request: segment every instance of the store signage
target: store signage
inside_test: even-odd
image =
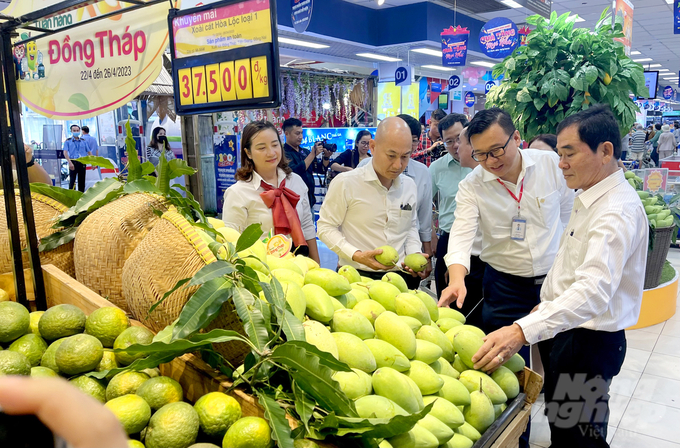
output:
[[[674,26],[674,34],[680,34],[680,0],[674,0],[673,10]]]
[[[396,86],[407,86],[411,84],[412,77],[411,76],[411,66],[407,67],[398,67],[395,71],[394,78]]]
[[[519,35],[519,42],[520,46],[526,46],[527,44],[527,39],[532,30],[526,26],[522,26],[518,31]]]
[[[456,75],[452,75],[449,79],[448,82],[448,86],[450,90],[452,89],[456,89],[460,86],[461,82],[460,77]]]
[[[165,18],[171,6],[169,2],[142,8],[122,15],[115,15],[115,11],[124,8],[121,1],[88,4],[79,8],[41,20],[36,26],[47,29],[55,30],[109,14],[106,18],[95,23],[44,36],[39,33],[22,31],[14,45],[14,58],[18,74],[17,86],[20,100],[30,109],[46,117],[61,120],[85,119],[119,108],[140,94],[156,80],[162,68],[162,57],[168,42],[168,30]],[[54,0],[15,0],[1,13],[17,16],[59,4]]]
[[[242,1],[226,0],[209,5],[181,11],[172,10],[167,19],[171,31],[170,40],[175,96],[175,107],[179,115],[221,112],[235,110],[274,108],[280,106],[279,75],[279,61],[277,39],[275,0],[252,0]]]
[[[471,92],[467,92],[465,95],[465,106],[470,107],[474,106],[475,102],[476,99],[474,94]]]
[[[410,115],[417,119],[420,117],[419,110],[419,83],[413,83],[408,86],[402,86],[401,99],[401,113],[405,114]]]
[[[621,42],[624,46],[626,55],[630,56],[632,42],[633,22],[633,15],[634,7],[631,1],[627,0],[614,0],[613,5],[615,13],[613,17],[613,23],[616,23],[617,17],[622,23],[624,36],[619,38],[613,39]]]
[[[514,22],[507,18],[499,17],[489,20],[481,29],[479,35],[479,42],[483,53],[490,57],[500,59],[504,58],[510,55],[519,44],[519,32]]]
[[[674,92],[672,87],[670,86],[668,86],[664,88],[663,93],[663,98],[667,100],[670,100],[673,96]]]
[[[668,178],[668,168],[651,168],[649,169],[645,169],[644,174],[643,190],[655,194],[666,191],[666,186]]]
[[[485,94],[488,94],[491,89],[497,85],[497,82],[495,81],[487,81],[485,84]]]
[[[445,29],[440,35],[442,44],[442,65],[446,67],[457,66],[465,66],[468,47],[468,41],[470,32],[467,28],[463,28],[459,26],[455,28],[452,25],[449,29]]]
[[[215,160],[215,171],[217,206],[217,210],[222,211],[224,204],[224,194],[227,188],[236,183],[235,175],[237,168],[237,140],[235,135],[214,135],[213,144]]]
[[[380,120],[393,116],[395,116],[401,113],[401,88],[393,82],[382,82],[378,84],[378,109],[377,118]]]
[[[309,25],[311,18],[313,6],[313,0],[291,0],[292,18],[293,27],[297,33],[304,33]]]

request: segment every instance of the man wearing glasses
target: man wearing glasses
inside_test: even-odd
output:
[[[481,228],[482,240],[481,260],[487,263],[483,281],[482,328],[487,334],[526,316],[540,301],[540,289],[557,253],[562,233],[569,220],[574,198],[573,190],[569,189],[558,165],[559,158],[553,151],[519,150],[521,139],[508,113],[496,107],[478,112],[467,128],[467,137],[473,149],[472,157],[481,164],[466,178],[460,182],[456,199],[457,205],[445,260],[449,274],[448,286],[442,293],[439,306],[447,306],[456,300],[458,308],[462,307],[466,299],[465,277],[470,270],[470,257],[475,236]],[[529,347],[523,347],[520,354],[530,366]]]

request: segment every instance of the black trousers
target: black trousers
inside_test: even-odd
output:
[[[409,289],[414,290],[418,289],[420,285],[421,279],[420,277],[414,277],[409,274],[399,271],[372,271],[358,270],[359,274],[366,277],[376,280],[381,280],[384,275],[388,272],[394,272],[400,275],[405,281]]]
[[[75,170],[70,170],[69,185],[69,189],[73,189],[76,181],[76,176],[78,179],[78,191],[85,192],[86,165],[74,160],[72,162]]]
[[[619,373],[625,357],[627,344],[624,331],[606,332],[577,328],[559,334],[552,339],[540,342],[538,345],[545,371],[545,406],[551,432],[551,448],[601,448],[610,447],[606,441],[609,415],[609,389],[612,378]]]
[[[482,328],[482,305],[476,306],[483,300],[483,281],[486,264],[477,256],[472,256],[470,262],[470,271],[465,278],[465,285],[467,290],[467,294],[462,308],[458,309],[454,302],[449,307],[459,310],[463,315],[467,316],[466,323]],[[447,268],[444,259],[448,249],[449,233],[443,232],[437,244],[437,260],[435,266],[435,280],[438,299],[441,295],[441,293],[448,285],[445,279],[445,275]]]

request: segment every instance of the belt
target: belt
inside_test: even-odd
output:
[[[542,285],[547,274],[531,277],[523,277],[510,274],[500,271],[492,267],[491,265],[487,264],[487,269],[489,269],[501,276],[517,282],[524,283],[528,284],[533,283],[533,285]]]

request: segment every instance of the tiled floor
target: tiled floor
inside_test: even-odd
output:
[[[607,439],[612,448],[680,448],[680,306],[679,312],[668,321],[655,326],[626,332],[628,349],[621,373],[613,380],[611,389],[609,430]],[[544,405],[541,397],[532,410],[531,448],[550,447],[550,433],[547,420],[543,413]],[[680,249],[671,248],[668,258],[675,268],[680,270]]]

